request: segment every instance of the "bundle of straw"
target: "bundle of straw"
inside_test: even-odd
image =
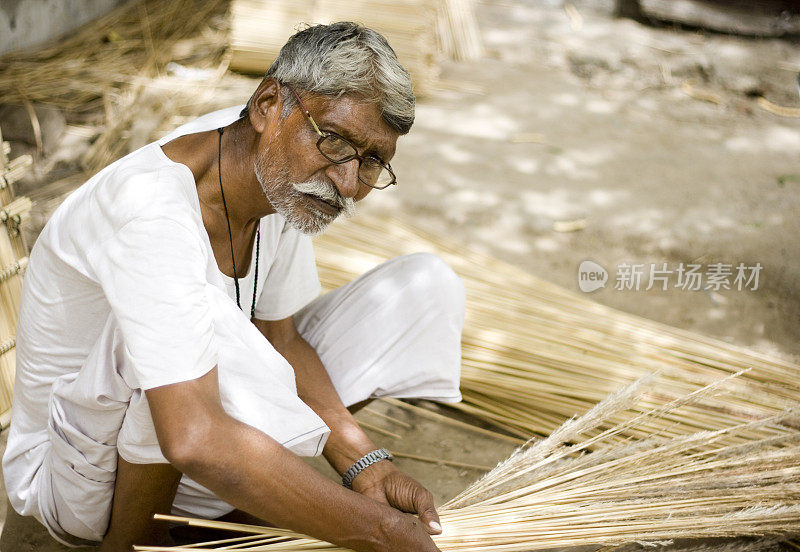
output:
[[[436,33],[437,23],[437,4],[422,0],[404,0],[400,2],[389,0],[307,0],[300,1],[278,0],[234,0],[231,11],[231,68],[245,72],[263,74],[276,57],[286,40],[305,24],[326,23],[338,21],[356,21],[380,32],[385,36],[397,54],[398,58],[410,72],[417,92],[425,93],[438,78],[438,54]]]
[[[422,0],[404,0],[400,2],[388,0],[307,0],[298,1],[278,0],[234,0],[231,11],[232,30],[231,35],[231,68],[244,72],[263,74],[275,59],[286,40],[305,24],[328,23],[338,21],[356,21],[382,33],[395,51],[399,59],[411,74],[417,94],[424,95],[437,84],[440,59],[445,56],[457,60],[475,60],[483,55],[483,47],[471,0],[440,0],[433,2]]]
[[[547,435],[572,416],[586,411],[610,392],[658,369],[662,372],[661,385],[635,407],[638,413],[688,393],[692,388],[749,367],[750,371],[730,384],[734,387],[724,400],[709,395],[703,402],[627,430],[625,436],[641,436],[656,432],[679,435],[771,416],[800,401],[800,389],[797,385],[800,366],[605,307],[491,257],[472,252],[439,237],[430,237],[395,220],[362,216],[333,226],[316,241],[317,264],[324,288],[331,289],[349,281],[388,258],[418,250],[439,253],[459,273],[467,288],[467,318],[463,336],[462,404],[453,405],[526,439],[532,434]],[[728,435],[734,441],[761,435],[771,435],[782,430],[771,428],[751,428],[744,434]],[[621,422],[632,413],[619,413],[609,424]]]
[[[32,164],[32,157],[29,155],[22,155],[11,160],[9,160],[7,156],[10,151],[8,142],[2,142],[4,146],[3,152],[0,156],[4,162],[1,170],[0,168],[0,190],[5,190],[13,183],[21,179],[28,171]]]
[[[689,395],[604,429],[617,414],[628,410],[642,398],[642,389],[655,384],[649,379],[639,380],[606,398],[581,417],[570,420],[545,439],[526,444],[482,478],[439,509],[444,533],[433,538],[440,550],[467,552],[518,552],[581,545],[614,546],[633,542],[664,541],[669,539],[746,536],[785,536],[800,530],[800,432],[783,425],[781,436],[754,439],[740,445],[725,444],[725,437],[777,426],[796,415],[791,410],[765,419],[679,436],[656,435],[619,444],[616,437],[685,407],[721,390],[719,382],[692,391]],[[252,536],[228,542],[199,543],[180,550],[271,550],[311,552],[342,549],[289,531],[165,516],[169,519],[197,526],[241,531]],[[178,549],[137,546],[140,551],[156,552]]]
[[[69,111],[72,115],[104,109],[104,129],[80,161],[87,178],[94,172],[149,141],[160,121],[176,116],[195,116],[205,109],[205,103],[228,67],[224,54],[228,39],[221,27],[229,0],[176,0],[168,2],[141,0],[126,4],[106,16],[84,26],[74,35],[43,49],[11,53],[0,59],[0,94],[6,103],[25,103],[36,102],[55,105]],[[165,69],[171,62],[187,64],[201,76],[188,79],[166,76]]]
[[[168,62],[195,59],[197,52],[181,43],[182,39],[195,35],[207,26],[209,17],[223,14],[229,0],[173,0],[166,2],[155,0],[141,0],[127,3],[105,16],[80,28],[75,34],[49,47],[10,53],[0,59],[0,95],[4,103],[21,104],[27,101],[55,105],[72,112],[82,112],[104,107],[104,96],[122,87],[156,75]]]
[[[31,201],[24,197],[14,198],[14,182],[20,178],[31,165],[31,156],[21,156],[9,162],[7,155],[9,150],[0,133],[0,183],[0,221],[4,224],[0,233],[0,305],[2,312],[0,319],[0,427],[6,427],[9,421],[16,361],[15,350],[15,338],[23,273],[27,263],[27,248],[24,238],[20,232],[20,225],[27,218],[31,208]]]
[[[472,0],[440,0],[439,15],[437,21],[437,36],[439,43],[439,47],[448,58],[458,61],[476,61],[484,55],[484,49],[474,10],[474,6]]]

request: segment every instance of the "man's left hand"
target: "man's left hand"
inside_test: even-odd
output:
[[[404,512],[417,514],[428,533],[433,535],[442,533],[439,517],[436,511],[432,494],[416,480],[400,471],[390,461],[381,461],[370,466],[356,476],[352,485],[353,490]]]

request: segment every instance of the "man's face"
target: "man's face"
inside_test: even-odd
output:
[[[359,160],[355,159],[341,164],[334,164],[324,157],[316,147],[319,136],[298,105],[286,119],[279,121],[265,145],[263,138],[255,159],[254,170],[265,196],[274,209],[285,218],[290,225],[305,234],[318,235],[340,214],[351,217],[355,212],[355,202],[364,198],[372,189],[358,180]],[[393,157],[399,134],[391,129],[383,120],[376,104],[361,102],[349,95],[334,99],[320,96],[306,97],[303,102],[322,131],[336,133],[353,143],[361,156],[374,156],[386,163]]]

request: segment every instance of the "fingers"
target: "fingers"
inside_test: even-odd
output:
[[[427,532],[433,535],[440,534],[442,531],[439,517],[434,505],[434,500],[432,494],[426,489],[419,487],[414,497],[415,509]]]
[[[384,490],[389,504],[403,512],[416,513],[425,531],[430,535],[441,534],[442,530],[439,516],[435,508],[433,495],[424,487],[412,478],[398,471],[384,482]]]
[[[416,552],[441,552],[434,542],[423,524],[418,518],[411,516],[406,516],[403,525],[405,529],[403,538],[392,544],[396,545],[389,548],[396,552],[399,551],[412,550]]]

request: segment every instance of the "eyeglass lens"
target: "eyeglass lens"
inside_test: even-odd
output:
[[[334,162],[340,162],[353,157],[357,156],[357,151],[352,144],[339,136],[334,134],[330,134],[318,143],[318,147],[321,153],[330,160]],[[379,188],[388,186],[392,182],[393,178],[392,174],[377,160],[366,156],[361,162],[359,168],[359,178],[365,183],[371,186]]]

